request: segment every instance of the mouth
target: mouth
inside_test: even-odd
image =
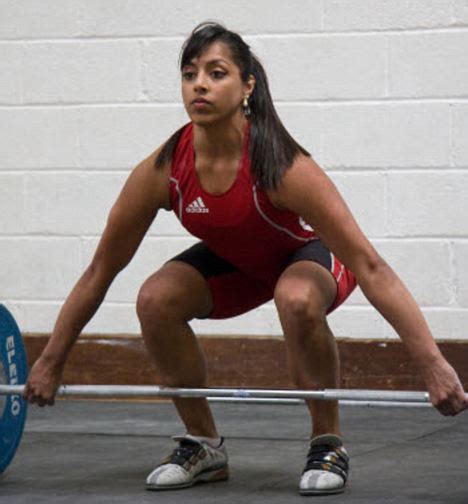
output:
[[[198,98],[194,100],[193,99],[192,104],[209,104],[210,102],[202,98]]]

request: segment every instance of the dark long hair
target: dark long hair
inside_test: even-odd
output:
[[[297,143],[287,131],[276,112],[269,89],[267,76],[262,65],[256,56],[251,52],[250,48],[237,33],[228,30],[220,24],[215,22],[205,22],[198,25],[192,32],[190,36],[183,44],[179,61],[180,70],[194,58],[199,57],[208,46],[217,41],[224,43],[230,49],[233,60],[239,68],[242,81],[246,83],[251,74],[255,77],[256,83],[249,100],[251,124],[249,140],[249,152],[251,160],[251,170],[253,177],[261,188],[266,189],[276,188],[284,173],[291,165],[298,154],[302,153],[310,157],[310,153]],[[174,151],[184,128],[183,126],[173,134],[164,145],[155,162],[156,168],[161,168],[172,160]]]

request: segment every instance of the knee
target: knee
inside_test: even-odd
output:
[[[286,317],[300,323],[304,323],[311,325],[322,323],[326,316],[326,309],[320,301],[320,296],[314,296],[314,294],[306,289],[295,290],[279,286],[275,290],[274,299],[276,306],[281,317]]]
[[[137,296],[136,309],[139,320],[143,324],[151,322],[154,322],[163,311],[162,305],[163,301],[160,296],[147,286],[144,283]]]
[[[180,318],[178,309],[179,303],[177,299],[177,295],[172,291],[168,289],[163,291],[160,287],[156,287],[150,283],[144,283],[138,294],[136,305],[137,315],[142,325],[148,324],[157,325],[175,319]]]

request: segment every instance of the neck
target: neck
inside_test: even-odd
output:
[[[236,158],[240,156],[242,151],[245,127],[247,120],[244,115],[237,117],[233,117],[223,123],[207,124],[199,124],[193,123],[194,150],[197,155],[206,159],[217,159]]]

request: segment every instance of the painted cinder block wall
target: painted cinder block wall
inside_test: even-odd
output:
[[[0,300],[12,310],[23,331],[49,333],[66,294],[89,262],[104,227],[109,210],[131,169],[188,119],[181,103],[177,62],[182,41],[199,22],[212,18],[241,33],[264,63],[279,114],[290,131],[302,143],[336,183],[367,236],[407,284],[421,306],[437,339],[468,339],[468,89],[468,0],[310,0],[277,1],[100,0],[60,1],[0,0]],[[139,334],[135,305],[139,284],[168,258],[194,242],[170,213],[161,212],[129,267],[115,280],[101,309],[84,332]],[[328,319],[337,336],[356,338],[396,338],[395,333],[358,290]],[[270,303],[246,315],[224,321],[194,322],[193,327],[202,334],[280,335],[281,331],[274,306]]]

